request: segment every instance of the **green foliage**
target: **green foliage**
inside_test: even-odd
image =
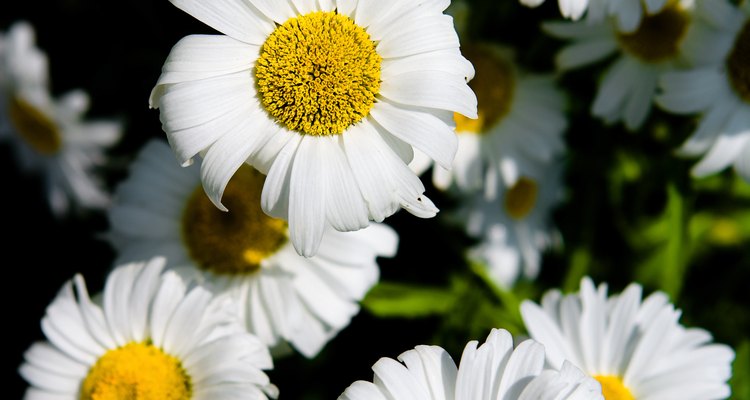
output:
[[[733,365],[733,375],[731,381],[730,381],[732,389],[732,399],[739,400],[750,400],[750,340],[745,340],[736,348],[736,356]]]

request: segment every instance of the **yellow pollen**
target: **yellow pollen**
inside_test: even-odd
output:
[[[284,24],[277,27],[264,43],[255,67],[255,76],[262,103],[266,111],[279,122],[291,130],[310,135],[328,135],[339,134],[368,115],[374,103],[380,87],[381,58],[367,32],[348,17],[332,12],[314,12],[287,20]]]
[[[473,46],[463,49],[462,53],[475,67],[475,76],[468,84],[476,94],[478,102],[478,119],[471,119],[454,112],[454,118],[457,133],[469,133],[482,134],[507,115],[511,108],[515,86],[515,75],[513,67],[504,55],[498,53],[498,51],[487,46]]]
[[[638,29],[632,33],[618,33],[617,38],[624,51],[645,62],[656,63],[675,57],[679,51],[679,47],[685,35],[689,22],[689,14],[674,1],[657,14],[644,16]]]
[[[62,146],[62,139],[56,123],[41,111],[31,104],[19,97],[13,95],[9,102],[9,118],[19,134],[34,150],[43,155],[51,155],[58,152]]]
[[[93,365],[81,386],[79,400],[186,400],[191,398],[192,392],[192,386],[190,378],[186,373],[179,360],[149,343],[130,343],[125,346],[108,351]]]
[[[616,376],[606,375],[598,375],[593,377],[602,385],[602,393],[605,400],[635,400],[635,398],[624,384],[620,378]]]
[[[243,165],[235,174],[225,189],[222,201],[229,211],[224,212],[216,208],[199,185],[189,199],[182,217],[183,239],[193,260],[203,269],[218,274],[232,275],[253,273],[259,269],[262,261],[273,254],[288,241],[287,225],[285,221],[267,216],[260,207],[260,197],[264,180],[264,176],[248,165]]]
[[[515,219],[521,219],[525,217],[533,210],[536,203],[538,192],[538,186],[536,182],[526,177],[521,177],[506,193],[504,200],[505,209],[509,216]]]
[[[750,20],[748,20],[743,27],[736,39],[732,50],[727,60],[727,66],[729,78],[731,85],[739,96],[746,102],[750,103]]]

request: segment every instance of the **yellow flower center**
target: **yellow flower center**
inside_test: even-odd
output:
[[[617,38],[624,51],[641,60],[650,63],[656,63],[670,59],[678,54],[680,45],[685,35],[689,22],[689,14],[675,1],[656,14],[644,16],[638,29],[632,33],[618,33]]]
[[[279,122],[291,130],[310,135],[328,135],[339,134],[368,115],[380,87],[381,57],[376,51],[374,43],[365,29],[357,25],[349,18],[332,11],[328,12],[314,12],[290,19],[275,29],[262,46],[260,56],[256,63],[255,76],[262,103],[267,112]]]
[[[19,135],[37,152],[44,155],[51,155],[59,151],[62,146],[62,138],[57,126],[54,121],[34,106],[21,98],[13,95],[10,99],[8,108],[9,118]]]
[[[110,350],[102,356],[90,370],[82,384],[79,399],[84,400],[186,400],[191,398],[192,392],[192,386],[190,378],[186,373],[179,360],[149,343],[131,343],[122,347]]]
[[[536,203],[538,192],[538,186],[536,182],[526,177],[521,177],[506,193],[504,200],[505,209],[509,216],[515,219],[522,219],[528,215],[533,209]]]
[[[488,128],[490,128],[507,115],[511,108],[515,86],[515,74],[512,66],[505,57],[491,48],[483,46],[466,47],[461,53],[475,66],[475,76],[468,84],[476,94],[478,102],[478,119],[471,119],[454,112],[454,118],[457,133],[473,133],[477,134],[486,133]]]
[[[225,189],[222,200],[229,212],[219,211],[208,198],[200,186],[194,191],[187,204],[182,217],[183,238],[191,256],[201,268],[219,274],[235,275],[255,272],[259,269],[262,261],[274,253],[288,241],[287,225],[285,221],[267,216],[260,207],[260,197],[264,180],[264,176],[248,165],[243,165],[236,173]]]
[[[616,376],[604,375],[598,375],[593,377],[602,385],[602,393],[605,400],[635,400],[635,398],[624,384],[620,378]]]
[[[727,60],[727,65],[730,83],[733,88],[744,101],[750,103],[750,20],[748,20],[740,32],[736,39],[732,50]]]

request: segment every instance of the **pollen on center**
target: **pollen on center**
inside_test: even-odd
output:
[[[206,195],[202,187],[198,186],[190,197],[183,212],[182,221],[182,236],[191,257],[202,269],[218,274],[233,275],[253,273],[261,267],[261,262],[275,253],[288,241],[288,227],[285,221],[270,217],[263,212],[260,205],[260,198],[265,176],[248,165],[243,165],[235,174],[224,191],[222,202],[229,211],[224,212],[216,208]]]
[[[538,194],[538,184],[533,180],[526,177],[522,177],[505,193],[504,203],[505,209],[509,216],[515,219],[522,219],[529,215],[536,205]]]
[[[618,33],[617,38],[624,51],[641,60],[648,63],[656,63],[668,60],[678,55],[681,43],[685,36],[690,20],[688,12],[676,1],[673,2],[658,13],[651,15],[644,16],[637,30],[631,33]]]
[[[470,119],[458,113],[454,113],[454,119],[457,133],[468,133],[481,134],[485,133],[509,113],[512,105],[516,81],[515,71],[508,57],[490,46],[475,45],[477,46],[468,46],[462,50],[462,54],[475,66],[475,77],[468,83],[476,95],[478,102],[478,119]]]
[[[619,377],[610,375],[598,375],[593,377],[602,385],[602,394],[605,400],[635,400],[635,398]]]
[[[368,116],[380,88],[381,57],[376,50],[376,45],[365,30],[349,18],[332,11],[328,12],[314,12],[290,19],[275,29],[262,45],[260,56],[256,63],[255,77],[262,104],[267,112],[278,122],[291,130],[310,135],[325,135],[342,134],[348,127]]]

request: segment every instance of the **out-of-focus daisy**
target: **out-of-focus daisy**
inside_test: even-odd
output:
[[[745,1],[739,9],[723,0],[710,1],[698,1],[696,8],[695,24],[701,34],[692,36],[687,49],[691,58],[696,60],[695,67],[690,70],[666,73],[660,81],[661,94],[657,99],[659,105],[672,112],[679,113],[703,113],[700,122],[690,138],[680,147],[680,153],[689,156],[704,156],[692,169],[693,176],[701,177],[718,172],[731,165],[745,180],[750,181],[750,3]]]
[[[559,8],[562,15],[567,18],[574,20],[578,20],[588,9],[587,19],[587,23],[597,23],[601,22],[607,18],[611,18],[615,21],[620,32],[631,33],[637,30],[643,19],[658,13],[672,0],[559,0]],[[520,0],[521,4],[531,7],[536,7],[542,4],[546,0]]]
[[[58,216],[64,214],[73,206],[88,208],[104,208],[108,203],[109,197],[100,178],[92,171],[105,163],[105,148],[114,144],[121,137],[121,124],[113,121],[83,121],[83,115],[89,107],[88,94],[78,90],[65,94],[58,100],[52,98],[48,86],[47,60],[45,54],[35,47],[33,28],[26,23],[18,23],[11,27],[8,33],[0,36],[0,140],[9,141],[15,149],[22,168],[27,171],[41,174],[44,180],[45,189],[52,211]]]
[[[113,243],[119,251],[121,260],[138,260],[161,254],[167,255],[169,265],[182,274],[207,284],[212,291],[230,294],[239,304],[238,311],[248,330],[261,338],[269,346],[285,348],[287,341],[304,355],[310,357],[316,355],[325,344],[342,329],[359,310],[358,302],[377,281],[380,275],[375,257],[395,255],[398,239],[396,233],[386,225],[376,224],[356,232],[328,232],[324,238],[318,256],[307,258],[298,255],[290,244],[286,221],[266,216],[260,208],[260,197],[264,176],[247,165],[241,167],[224,191],[223,200],[230,212],[219,211],[208,199],[201,186],[199,164],[184,168],[174,163],[169,145],[154,139],[146,145],[133,164],[129,178],[117,188],[114,203],[110,210]]]
[[[579,294],[562,295],[558,290],[549,291],[543,298],[541,306],[526,300],[521,307],[522,317],[531,336],[545,346],[547,360],[553,368],[561,366],[564,360],[568,360],[601,382],[605,399],[632,399],[645,400],[668,399],[722,399],[729,397],[730,389],[726,382],[731,377],[731,363],[735,355],[729,347],[711,343],[712,336],[703,329],[682,327],[678,322],[680,311],[675,309],[663,292],[656,292],[642,300],[642,286],[632,283],[621,294],[608,297],[607,286],[603,284],[596,288],[590,278],[583,278]]]
[[[542,165],[547,165],[564,152],[562,135],[567,123],[564,113],[564,98],[555,85],[552,77],[526,74],[519,70],[508,50],[497,45],[477,44],[462,47],[462,52],[474,65],[476,73],[469,85],[476,93],[478,100],[478,119],[470,119],[456,113],[454,117],[459,140],[458,150],[451,170],[435,165],[433,169],[434,186],[446,190],[454,183],[463,194],[483,189],[488,200],[498,196],[498,182],[507,187],[513,186],[521,176],[536,173]],[[432,164],[428,157],[417,151],[412,166],[419,174]]]
[[[496,199],[490,200],[478,195],[464,202],[455,215],[450,216],[465,224],[466,231],[471,236],[480,240],[477,245],[469,249],[467,255],[470,259],[486,266],[489,275],[499,286],[510,287],[521,277],[532,279],[538,275],[541,263],[541,253],[560,241],[559,234],[553,226],[551,218],[552,211],[562,198],[561,163],[551,163],[544,168],[534,170],[533,174],[521,176],[512,186],[506,188],[501,185]]]
[[[172,146],[181,162],[187,164],[197,153],[203,153],[202,182],[211,200],[220,208],[225,209],[220,200],[225,187],[236,170],[246,161],[268,175],[262,194],[262,206],[266,213],[289,221],[290,240],[299,253],[306,256],[315,255],[327,225],[339,231],[354,231],[369,225],[369,220],[381,221],[402,207],[420,217],[433,217],[438,210],[424,194],[424,186],[407,165],[411,160],[413,146],[431,156],[439,165],[450,167],[458,144],[451,122],[454,111],[471,118],[476,118],[476,97],[465,82],[473,76],[473,66],[461,56],[451,17],[443,14],[448,1],[362,0],[358,1],[293,1],[230,0],[207,2],[200,0],[170,0],[177,6],[225,35],[193,35],[183,38],[171,51],[149,103],[161,109],[160,118]]]
[[[438,346],[419,345],[397,357],[401,363],[390,358],[382,358],[373,365],[374,377],[373,382],[357,381],[350,385],[338,399],[342,400],[404,400],[421,399],[444,400],[516,400],[575,399],[580,400],[591,399],[603,400],[600,386],[592,379],[567,362],[560,370],[543,370],[544,358],[544,347],[532,340],[523,341],[514,349],[512,336],[505,330],[493,329],[484,344],[478,347],[478,341],[470,341],[465,348],[458,368],[447,351]]]
[[[545,31],[558,38],[571,39],[574,43],[563,48],[555,59],[559,68],[566,71],[606,59],[614,53],[620,54],[606,70],[599,83],[599,88],[591,108],[591,113],[609,123],[622,121],[629,130],[637,130],[647,118],[656,92],[659,75],[687,62],[683,52],[683,46],[689,36],[696,34],[691,29],[694,0],[671,1],[660,12],[645,16],[632,33],[621,33],[610,20],[606,20],[593,24],[586,22],[549,22],[544,24]],[[631,2],[617,0],[623,4]]]
[[[165,260],[156,258],[145,264],[131,264],[118,267],[109,275],[99,304],[90,299],[83,279],[79,274],[65,285],[47,309],[41,325],[48,341],[35,343],[25,354],[25,362],[20,368],[20,373],[31,385],[26,394],[25,399],[87,400],[100,399],[264,399],[277,396],[278,391],[262,370],[272,368],[272,361],[267,349],[258,339],[243,330],[227,309],[232,303],[215,299],[202,287],[190,287],[174,272],[162,273]]]

